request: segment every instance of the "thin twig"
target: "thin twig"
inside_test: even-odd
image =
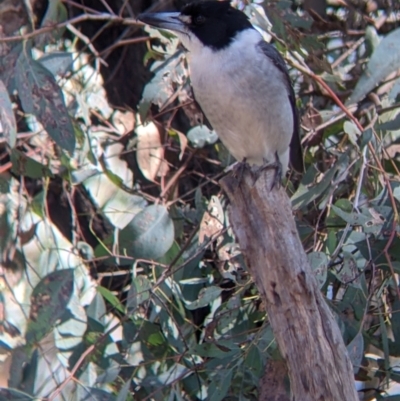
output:
[[[90,20],[93,21],[108,21],[112,22],[121,23],[125,25],[143,25],[143,24],[133,19],[129,18],[124,19],[116,15],[112,15],[107,13],[101,13],[99,14],[83,14],[73,18],[66,21],[55,24],[46,26],[25,34],[0,38],[0,43],[20,41],[29,39],[44,33],[49,32],[62,27],[65,27],[70,24],[75,24]]]
[[[332,69],[336,68],[339,64],[352,54],[365,40],[365,37],[362,37],[354,43],[349,49],[340,55],[331,65]]]
[[[92,52],[96,59],[96,63],[98,59],[98,61],[105,66],[108,67],[108,65],[101,57],[99,53],[94,46],[91,40],[72,25],[68,24],[66,27],[67,29],[85,43],[91,52]],[[96,71],[99,72],[99,68],[96,68]]]

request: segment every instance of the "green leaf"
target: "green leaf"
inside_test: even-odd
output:
[[[73,62],[73,54],[68,52],[54,52],[49,54],[46,54],[37,60],[39,62],[49,71],[55,76],[59,75],[63,76],[69,71],[71,70]]]
[[[53,177],[53,175],[49,168],[41,164],[35,160],[27,156],[22,152],[16,149],[13,149],[11,155],[12,168],[12,172],[17,175],[28,176],[26,177],[34,178]]]
[[[354,374],[357,374],[361,366],[361,362],[364,354],[364,342],[363,335],[359,332],[347,346],[347,350],[349,354],[350,359],[353,365],[353,370]]]
[[[163,205],[152,205],[147,207],[136,215],[132,220],[119,234],[119,242],[121,253],[137,258],[150,259],[156,259],[164,255],[172,245],[174,240],[174,224],[168,213],[168,211]]]
[[[354,257],[351,253],[344,252],[344,262],[340,268],[335,272],[336,277],[344,284],[359,287],[360,283],[360,277],[356,261]]]
[[[347,134],[351,143],[358,148],[358,139],[361,135],[361,132],[354,122],[350,121],[345,121],[343,128],[345,133]]]
[[[391,345],[391,354],[395,353],[395,357],[400,355],[400,301],[397,299],[393,302],[392,307],[392,316],[391,321],[392,329],[395,341]]]
[[[4,388],[0,388],[0,400],[5,401],[33,401],[37,400],[37,398],[25,393],[15,389],[9,388],[10,389]]]
[[[37,352],[34,351],[31,344],[27,344],[22,346],[17,347],[12,350],[12,356],[11,365],[9,369],[9,375],[8,386],[11,388],[19,388],[23,385],[28,392],[33,386],[28,385],[33,383],[31,379],[35,377],[37,370]],[[22,373],[25,371],[29,371],[30,375],[28,377]]]
[[[226,396],[231,385],[232,378],[233,374],[232,369],[228,370],[224,369],[223,371],[217,373],[214,378],[210,384],[208,391],[208,399],[214,401],[221,401]]]
[[[68,13],[66,7],[61,0],[49,0],[47,9],[45,14],[42,20],[41,27],[52,26],[62,22],[66,21],[68,17]],[[62,37],[66,27],[62,27],[53,30],[49,33],[45,33],[40,35],[36,38],[36,42],[44,46],[50,42],[54,42]]]
[[[350,213],[344,211],[338,207],[334,205],[332,205],[332,210],[341,218],[346,222],[352,225],[365,225],[367,221],[368,221],[372,218],[371,217],[355,211]]]
[[[8,143],[10,147],[14,147],[16,142],[17,130],[16,122],[13,110],[11,101],[6,87],[0,79],[0,119],[3,135]]]
[[[214,286],[210,286],[212,287],[203,288],[199,293],[198,298],[197,300],[186,305],[186,307],[190,310],[194,310],[208,305],[212,302],[219,297],[222,292],[221,288]]]
[[[175,82],[183,80],[184,71],[182,71],[181,62],[182,57],[180,53],[176,53],[161,63],[154,63],[154,66],[158,66],[153,71],[155,75],[149,83],[145,86],[142,97],[138,107],[140,120],[143,124],[146,121],[147,115],[152,104],[156,105],[161,110],[174,93],[173,84]],[[172,75],[171,71],[175,71]]]
[[[372,55],[363,74],[359,80],[349,99],[345,104],[352,104],[360,101],[372,90],[391,73],[398,70],[400,67],[400,28],[397,28],[384,37],[375,50]]]
[[[11,45],[11,50],[7,54],[0,56],[0,78],[3,82],[7,88],[9,93],[13,93],[16,88],[15,77],[15,72],[16,64],[17,60],[21,53],[22,49],[22,43],[18,43]]]
[[[327,191],[331,189],[334,178],[337,173],[344,169],[348,167],[349,159],[347,155],[343,153],[335,165],[327,171],[321,180],[315,185],[311,186],[301,183],[295,193],[291,198],[293,209],[300,209],[319,197]],[[308,170],[303,178],[303,182],[309,176],[315,177],[316,172],[314,167],[312,165]]]
[[[115,401],[126,401],[128,397],[130,388],[131,381],[130,379],[126,381],[120,390],[117,396]]]
[[[366,27],[365,34],[365,38],[366,54],[369,58],[373,53],[375,49],[376,49],[380,42],[380,39],[378,34],[374,26],[370,25]]]
[[[320,288],[324,285],[327,277],[328,265],[329,262],[327,257],[325,253],[321,252],[313,252],[309,254],[308,255],[308,260],[316,278]]]
[[[228,357],[232,357],[238,353],[237,349],[232,350],[224,346],[219,346],[218,344],[205,342],[204,343],[198,344],[192,348],[190,353],[196,355],[203,357],[210,357],[220,359]]]
[[[127,308],[128,314],[132,314],[137,308],[137,307],[150,298],[150,291],[152,287],[150,282],[145,276],[142,275],[135,277],[132,281],[130,288],[128,292],[127,301]]]
[[[380,328],[382,335],[382,340],[381,338],[382,343],[382,347],[384,354],[384,360],[386,371],[388,370],[390,366],[389,357],[389,345],[387,329],[383,314],[379,312],[379,322]]]
[[[34,289],[31,298],[31,308],[26,337],[27,343],[35,343],[40,341],[55,325],[57,321],[63,316],[67,309],[67,306],[73,292],[74,269],[63,269],[51,273],[42,279]]]
[[[62,148],[73,154],[75,147],[75,135],[74,128],[65,105],[63,95],[52,74],[40,63],[32,59],[29,48],[26,43],[17,61],[15,75],[16,73],[16,84],[20,100],[25,113],[34,114],[38,120],[44,127],[53,140]]]
[[[397,78],[395,81],[393,86],[389,93],[389,100],[393,102],[394,102],[400,93],[400,78]]]
[[[106,288],[98,285],[97,290],[116,310],[124,314],[125,314],[125,309],[118,298],[110,291]]]
[[[76,399],[82,401],[115,401],[115,397],[107,391],[100,389],[82,386],[78,386],[78,393]]]
[[[257,377],[257,378],[262,376],[264,364],[263,363],[264,357],[258,348],[255,344],[251,344],[248,351],[245,361],[245,365],[247,368],[249,372],[250,372]]]
[[[146,320],[143,320],[140,324],[140,330],[139,339],[143,341],[148,347],[154,351],[161,351],[156,349],[165,343],[165,339],[162,334],[158,325],[153,323]]]
[[[338,241],[337,240],[336,231],[334,230],[329,230],[326,242],[326,247],[329,255],[332,255],[334,252],[337,246]]]
[[[381,130],[395,131],[400,129],[400,112],[395,118],[391,120],[378,125],[377,128]]]

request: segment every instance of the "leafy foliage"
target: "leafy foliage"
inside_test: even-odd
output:
[[[38,30],[7,41],[0,39],[0,115],[1,119],[0,190],[0,248],[1,252],[0,335],[2,386],[0,400],[66,399],[73,400],[256,400],[258,384],[268,359],[279,358],[269,322],[230,228],[226,201],[216,181],[233,161],[193,102],[185,54],[173,35],[145,27],[152,38],[131,39],[137,48],[147,41],[142,59],[153,75],[134,110],[111,105],[99,66],[106,63],[87,36],[70,26],[81,23],[82,32],[92,19],[103,20],[106,32],[110,22],[133,24],[126,6],[114,14],[83,14],[68,21],[67,8],[58,0],[50,1]],[[398,205],[400,198],[398,143],[400,135],[400,48],[399,7],[377,0],[375,10],[364,7],[362,2],[332,4],[321,18],[303,11],[301,4],[281,0],[261,6],[249,3],[244,10],[287,59],[301,111],[306,171],[302,177],[289,176],[284,184],[291,197],[300,236],[325,298],[335,314],[350,353],[359,387],[366,389],[365,398],[398,399],[396,384],[399,380],[395,362],[400,353],[400,300],[397,277],[400,272]],[[115,43],[104,52],[112,61]],[[123,79],[140,79],[134,74]]]

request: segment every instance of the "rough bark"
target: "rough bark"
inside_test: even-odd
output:
[[[354,386],[353,370],[340,331],[330,310],[322,297],[310,267],[296,228],[289,199],[283,188],[270,190],[274,172],[270,170],[265,171],[255,183],[248,168],[239,182],[231,176],[225,177],[220,183],[230,199],[230,220],[248,267],[263,298],[279,349],[287,364],[291,390],[291,401],[354,401],[359,400]]]
[[[287,366],[285,362],[281,360],[268,360],[264,375],[260,380],[259,387],[259,401],[290,401],[289,395],[285,385],[285,381],[287,376]]]

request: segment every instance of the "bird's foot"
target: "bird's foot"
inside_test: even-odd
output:
[[[283,172],[282,165],[280,161],[277,153],[275,153],[275,161],[271,163],[266,160],[264,160],[264,164],[256,169],[253,174],[254,174],[254,183],[257,181],[263,171],[266,170],[274,169],[275,171],[274,178],[272,182],[271,189],[272,191],[275,187],[279,189],[281,185],[282,176]]]

